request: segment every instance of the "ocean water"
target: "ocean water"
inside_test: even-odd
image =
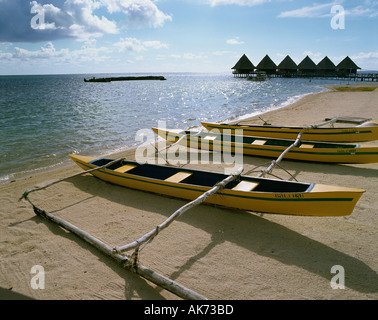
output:
[[[254,82],[234,77],[230,74],[160,73],[168,80],[164,81],[132,81],[104,83],[85,83],[82,79],[91,77],[122,76],[116,74],[82,75],[0,76],[0,184],[25,176],[66,165],[72,163],[67,154],[74,153],[97,156],[124,150],[139,144],[136,138],[136,131],[158,126],[158,121],[165,121],[167,128],[188,128],[200,126],[200,121],[211,121],[230,120],[264,112],[287,105],[307,94],[326,90],[323,85],[336,83],[331,81],[320,80],[272,78],[264,82]]]

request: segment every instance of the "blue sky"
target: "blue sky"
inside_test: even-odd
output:
[[[316,63],[327,56],[336,64],[349,55],[363,70],[378,70],[378,0],[337,0],[333,1],[283,0],[54,0],[0,0],[0,74],[107,73],[152,72],[231,72],[231,68],[244,53],[256,65],[267,53],[277,65],[289,54],[297,64],[308,54]]]

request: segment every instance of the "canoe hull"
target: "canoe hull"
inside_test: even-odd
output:
[[[235,130],[243,130],[243,135],[248,136],[266,137],[282,139],[296,139],[299,133],[303,131],[302,139],[311,141],[334,142],[365,142],[378,140],[378,124],[376,120],[375,122],[371,122],[371,125],[367,124],[362,126],[343,128],[320,128],[306,129],[298,127],[286,127],[264,126],[233,125],[202,122],[202,125],[209,130],[227,130],[231,134],[235,134]]]
[[[335,147],[321,148],[313,148],[317,142],[309,142],[300,147],[296,147],[291,150],[285,155],[285,159],[315,162],[336,163],[374,163],[378,162],[378,147],[359,147],[351,146],[349,149],[346,144],[344,148]],[[203,137],[190,134],[179,143],[189,147],[196,147],[203,150],[238,153],[242,153],[245,155],[277,158],[286,150],[287,146],[262,145],[258,144],[251,144],[240,142],[231,142],[231,139],[224,139],[223,141],[218,139],[210,140],[204,139]],[[177,142],[185,133],[153,128],[158,135],[171,142]],[[215,134],[209,133],[211,135],[216,136]]]
[[[225,189],[207,199],[206,203],[225,207],[250,211],[278,214],[309,216],[343,216],[350,215],[353,211],[357,202],[365,190],[326,186],[315,184],[309,192],[251,192]],[[116,172],[109,169],[100,169],[90,173],[100,179],[107,182],[125,187],[154,193],[167,196],[189,200],[194,200],[205,192],[211,189],[211,187],[182,183],[178,183],[161,180],[125,173]],[[97,158],[86,157],[74,155],[70,155],[73,161],[85,171],[97,167],[89,162]]]

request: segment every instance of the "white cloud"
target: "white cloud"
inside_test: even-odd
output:
[[[279,14],[278,18],[317,18],[328,17],[332,16],[331,9],[334,5],[339,5],[344,1],[340,0],[327,3],[321,4],[316,3],[311,6],[306,6],[299,9],[292,10],[283,12]],[[346,7],[348,6],[343,6],[345,15],[348,16],[359,16],[370,17],[370,18],[378,16],[378,9],[376,8],[378,3],[374,2],[375,3],[366,3],[365,7],[361,5],[351,8]]]
[[[317,4],[312,6],[307,6],[299,9],[288,11],[287,11],[280,13],[278,17],[283,18],[305,18],[324,17],[329,16],[331,7],[337,3],[332,2],[332,3],[321,4]]]
[[[170,53],[169,58],[178,59],[194,60],[197,59],[204,59],[209,58],[205,55],[200,54],[196,54],[189,52],[182,54],[171,54]]]
[[[191,53],[184,53],[182,57],[185,59],[190,59],[188,60],[197,59],[204,59],[208,57],[203,55],[198,55]]]
[[[65,51],[56,51],[54,45],[50,42],[49,42],[44,46],[39,49],[41,50],[30,51],[22,48],[16,47],[14,49],[14,53],[11,58],[23,60],[36,59],[46,59],[54,57],[58,57],[66,53]]]
[[[127,21],[128,26],[133,27],[139,28],[144,27],[159,27],[163,26],[166,21],[171,21],[172,17],[160,11],[153,1],[149,0],[100,0],[108,9],[109,13],[122,12],[126,15]]]
[[[33,17],[43,16],[44,23],[39,23],[42,21],[34,21],[37,26],[33,28],[41,31],[47,29],[59,29],[61,37],[72,37],[77,39],[83,41],[91,37],[98,37],[104,34],[115,34],[119,31],[115,22],[109,20],[103,16],[101,18],[94,14],[94,10],[99,9],[99,3],[89,0],[66,0],[62,8],[55,7],[53,4],[46,4],[42,5],[35,1],[30,2],[31,8],[31,12],[37,14]],[[51,34],[46,35],[51,37]]]
[[[64,8],[67,13],[72,17],[75,23],[74,25],[78,25],[86,31],[90,33],[103,33],[114,34],[118,32],[118,30],[115,21],[109,21],[106,17],[102,16],[101,18],[94,14],[94,10],[99,9],[99,3],[95,2],[91,0],[66,0],[64,4]]]
[[[378,70],[378,51],[373,51],[369,52],[361,52],[355,55],[351,55],[350,58],[360,67],[364,69],[374,70]]]
[[[307,56],[319,57],[323,54],[319,52],[315,53],[311,51],[304,51],[303,54],[305,56],[309,55]]]
[[[10,60],[12,58],[12,54],[10,53],[5,53],[0,51],[0,61]]]
[[[114,46],[118,48],[120,52],[127,51],[131,51],[140,52],[146,50],[145,46],[143,45],[141,41],[135,38],[121,38],[119,42],[115,43]]]
[[[159,41],[142,41],[135,38],[121,38],[119,42],[115,43],[114,46],[117,47],[120,52],[126,51],[130,51],[139,52],[145,51],[150,48],[153,49],[164,49],[168,48],[168,45]]]
[[[377,17],[378,15],[378,9],[373,7],[375,6],[373,5],[370,7],[368,7],[358,6],[351,9],[347,9],[345,10],[345,14],[351,16],[363,16],[371,18]],[[378,2],[374,5],[377,6]]]
[[[161,49],[168,49],[168,45],[159,41],[144,41],[143,44],[146,48]]]
[[[105,34],[114,34],[118,33],[120,29],[126,26],[130,28],[161,27],[166,22],[172,20],[172,17],[159,10],[155,0],[61,0],[57,1],[49,0],[10,0],[4,1],[0,0],[0,11],[2,14],[0,21],[0,41],[13,42],[29,42],[50,41],[62,39],[73,39],[84,41],[90,38],[94,38],[99,37]]]
[[[49,5],[41,5],[35,1],[31,1],[33,2],[30,2],[31,8],[30,14],[36,14],[32,17],[31,22],[31,26],[33,29],[42,30],[56,30],[57,28],[55,24],[55,22],[50,23],[46,23],[45,20],[46,15],[59,15],[61,14],[61,10],[52,5],[48,4]]]
[[[239,37],[235,37],[237,38],[227,40],[226,43],[232,45],[239,45],[244,44],[244,42],[239,40]]]
[[[252,6],[259,5],[265,3],[271,2],[273,0],[208,0],[211,6],[224,5],[231,5],[248,6]]]
[[[109,57],[102,54],[109,52],[109,49],[102,47],[98,48],[91,46],[85,45],[81,48],[76,50],[70,50],[65,48],[57,50],[50,41],[38,50],[29,50],[17,47],[14,48],[14,53],[0,54],[0,61],[7,60],[14,63],[26,62],[31,63],[41,63],[45,64],[47,60],[50,63],[75,63],[88,61],[97,62],[103,61]]]
[[[235,53],[231,51],[215,51],[211,53],[216,56],[221,56]]]

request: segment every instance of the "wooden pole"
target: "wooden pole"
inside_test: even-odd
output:
[[[243,170],[241,167],[237,171],[220,182],[216,184],[213,188],[207,191],[200,196],[196,199],[188,203],[177,210],[167,219],[163,223],[159,225],[149,232],[137,240],[126,245],[122,246],[118,246],[114,248],[114,252],[119,253],[134,249],[138,249],[141,245],[153,239],[159,232],[168,227],[171,223],[185,212],[190,209],[197,205],[202,203],[208,198],[223,188],[229,183],[239,177]]]
[[[306,127],[306,129],[312,129],[316,128],[329,124],[336,122],[339,119],[336,117],[322,123],[321,123],[314,125]]]
[[[207,298],[164,276],[157,273],[139,264],[133,264],[130,259],[120,254],[114,252],[113,248],[86,232],[66,221],[42,210],[33,205],[34,212],[38,215],[58,225],[71,232],[96,248],[103,253],[111,257],[122,266],[125,270],[131,271],[167,290],[184,299],[191,300],[207,300]]]

